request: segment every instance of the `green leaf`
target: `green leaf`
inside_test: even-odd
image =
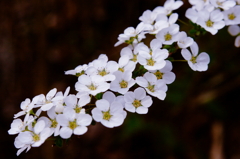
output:
[[[94,97],[98,100],[102,99],[103,93],[99,93]]]

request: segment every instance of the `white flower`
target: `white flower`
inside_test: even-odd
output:
[[[193,22],[196,23],[198,19],[199,16],[198,11],[193,8],[188,8],[185,14],[185,16]]]
[[[99,75],[93,75],[91,76],[83,75],[78,78],[78,82],[75,84],[75,88],[78,92],[78,94],[85,93],[90,94],[95,96],[97,94],[101,92],[104,92],[110,88],[110,84],[105,81],[104,77],[103,77]]]
[[[125,109],[129,111],[130,112],[137,112],[139,114],[147,114],[148,110],[148,106],[149,107],[151,106],[153,102],[151,97],[146,95],[146,91],[142,88],[140,87],[136,89],[135,88],[134,92],[128,92],[125,94],[124,95],[124,99],[126,103],[125,104]]]
[[[51,135],[50,132],[50,128],[46,127],[45,126],[45,122],[43,120],[39,120],[35,125],[31,131],[26,131],[19,133],[18,138],[21,143],[26,144],[31,144],[32,147],[38,147]]]
[[[145,32],[142,31],[149,30],[149,28],[152,28],[151,25],[145,24],[142,22],[140,23],[139,23],[137,27],[136,28],[136,29],[132,27],[129,27],[124,30],[124,33],[119,35],[118,40],[118,42],[113,46],[117,46],[123,43],[134,44],[138,43],[140,41],[144,38],[145,38]]]
[[[161,21],[165,21],[163,22],[167,23],[167,27],[171,26],[173,24],[177,21],[178,17],[178,14],[176,13],[172,13],[168,18],[168,16],[163,14],[159,14],[156,19],[156,22]]]
[[[111,92],[105,92],[102,99],[96,101],[96,108],[93,109],[92,112],[93,119],[97,122],[101,122],[104,126],[111,128],[119,126],[122,124],[126,116],[126,112],[123,109],[123,105],[118,101],[116,101],[116,99],[115,95]]]
[[[225,10],[227,10],[235,6],[236,4],[236,2],[232,0],[210,0],[210,2],[213,6],[217,8],[221,8]]]
[[[194,41],[193,40],[191,37],[187,37],[187,36],[186,32],[183,31],[179,33],[177,38],[178,40],[178,42],[177,43],[180,48],[186,48],[193,44]]]
[[[55,108],[55,112],[59,113],[63,113],[62,112],[64,108],[64,100],[67,96],[69,94],[70,88],[71,87],[67,87],[64,93],[64,94],[61,92],[57,92],[57,93],[53,99],[52,100],[54,104]],[[50,109],[49,107],[48,110]]]
[[[196,23],[198,24],[213,35],[215,35],[218,31],[218,30],[223,28],[225,25],[224,21],[223,20],[223,14],[220,10],[216,9],[218,10],[215,10],[211,12],[210,12],[206,10],[199,11],[199,17]]]
[[[143,43],[139,43],[134,50],[139,52],[138,57],[138,62],[142,65],[147,69],[151,70],[155,70],[155,69],[164,67],[165,63],[165,60],[168,56],[168,51],[164,49],[163,50],[159,49],[162,47],[162,44],[160,40],[154,39],[150,42],[150,48]]]
[[[179,32],[179,25],[175,24],[172,24],[170,27],[162,29],[161,32],[160,30],[156,36],[156,38],[160,40],[163,44],[170,45],[174,42],[177,41],[177,36]]]
[[[197,43],[195,42],[190,46],[191,52],[187,49],[182,49],[181,53],[184,59],[187,60],[189,65],[192,70],[197,71],[206,71],[208,69],[208,65],[210,61],[209,55],[207,53],[203,52],[199,54],[198,53],[199,49]]]
[[[147,92],[147,93],[160,99],[160,100],[164,100],[166,96],[167,86],[163,80],[157,80],[157,78],[154,74],[147,72],[146,72],[143,77],[138,77],[136,78],[136,82],[139,86],[144,87]]]
[[[81,135],[87,132],[88,129],[89,128],[85,127],[90,125],[92,121],[92,117],[88,114],[79,114],[77,115],[73,109],[69,107],[66,107],[63,112],[63,114],[59,114],[57,117],[57,120],[62,127],[60,130],[60,135],[63,139],[67,139],[71,137],[72,134],[79,135]]]
[[[161,30],[170,26],[176,22],[178,18],[178,14],[175,13],[171,14],[169,18],[168,17],[168,16],[164,14],[159,14],[157,18],[156,19],[156,23],[154,23],[153,28],[154,29],[147,31],[151,34],[156,34]]]
[[[135,70],[136,64],[136,63],[130,60],[130,56],[128,55],[124,55],[120,57],[119,60],[118,64],[119,66],[118,70],[122,72],[128,71],[133,72],[134,68]]]
[[[51,134],[54,133],[54,136],[58,136],[59,135],[60,125],[57,121],[57,115],[54,107],[52,108],[51,109],[47,111],[47,114],[50,119],[47,121],[50,123],[49,127],[51,130]],[[46,119],[45,122],[46,123],[47,123]]]
[[[22,121],[22,120],[18,118],[19,119],[14,119],[12,123],[11,124],[11,129],[8,130],[8,133],[12,135],[15,134],[17,134],[23,131],[25,128],[27,126],[34,121],[34,117],[32,116],[27,117],[29,118],[24,118],[24,121]]]
[[[30,144],[26,144],[22,143],[19,139],[19,137],[18,135],[15,139],[14,144],[15,147],[19,149],[17,152],[17,156],[19,156],[25,149],[27,153],[31,148],[31,145]]]
[[[88,67],[88,65],[86,64],[82,65],[80,65],[75,68],[76,69],[65,71],[66,76],[67,75],[71,75],[82,76],[80,75],[85,74],[85,72]]]
[[[166,60],[166,65],[164,66],[165,67],[159,70],[154,70],[149,72],[153,73],[157,78],[157,80],[163,80],[166,84],[170,84],[174,81],[176,77],[174,73],[172,71],[171,73],[172,67],[172,63],[170,61]]]
[[[153,12],[156,12],[158,14],[163,14],[167,15],[171,14],[172,11],[177,9],[184,4],[183,3],[183,2],[179,0],[167,0],[164,4],[163,6],[159,6],[154,9]]]
[[[46,98],[43,94],[39,95],[39,100],[36,105],[35,107],[37,107],[41,106],[41,110],[46,111],[50,109],[54,106],[52,99],[53,99],[57,91],[57,90],[58,89],[54,88],[48,92],[46,96]]]
[[[99,75],[103,77],[104,77],[105,81],[113,81],[115,79],[115,75],[114,77],[113,72],[117,71],[118,70],[118,66],[117,62],[113,61],[108,61],[108,57],[107,56],[102,54],[102,56],[92,62],[92,66],[89,67],[86,71],[87,75],[91,76],[94,75]]]
[[[31,103],[31,100],[28,98],[26,98],[24,102],[23,100],[20,105],[20,108],[23,110],[14,115],[14,118],[17,118],[25,114],[27,114],[27,118],[28,117],[31,110],[33,109],[35,103],[36,104],[38,102],[39,96],[35,96],[32,101]]]
[[[189,2],[192,6],[193,4],[193,8],[199,11],[203,9],[205,6],[209,5],[209,0],[189,0]]]
[[[142,16],[138,17],[140,18],[138,19],[144,23],[149,24],[153,24],[157,16],[157,13],[155,12],[149,11],[151,10],[147,10],[143,12]]]
[[[90,98],[86,97],[88,98],[84,98],[87,96],[83,96],[78,100],[76,96],[77,95],[70,95],[66,97],[64,101],[64,102],[68,108],[69,107],[70,107],[74,109],[77,114],[85,114],[85,109],[83,108],[81,108],[90,102]]]
[[[110,90],[121,93],[121,94],[125,94],[129,89],[130,88],[135,84],[135,80],[133,79],[132,78],[132,72],[130,71],[120,72],[122,71],[117,71],[113,74],[115,74],[116,78],[115,80],[111,82],[110,86]]]
[[[138,52],[136,51],[133,52],[131,48],[129,47],[124,47],[121,51],[120,53],[121,57],[124,56],[129,56],[127,57],[131,60],[129,61],[133,61],[136,65],[137,61],[137,58]],[[137,44],[135,48],[138,46]]]
[[[226,10],[222,13],[224,14],[224,18],[226,25],[231,25],[240,24],[240,5],[239,5],[237,6],[236,6],[232,8],[228,9],[230,10]]]

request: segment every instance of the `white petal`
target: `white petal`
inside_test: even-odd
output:
[[[150,96],[146,96],[142,101],[141,99],[141,105],[142,103],[143,107],[150,107],[151,106],[153,102],[151,97]]]
[[[118,70],[118,66],[119,67],[117,62],[113,61],[109,61],[106,66],[106,70],[110,72],[111,73],[112,73]]]
[[[57,89],[55,88],[51,90],[47,93],[46,98],[48,100],[52,98],[53,96],[54,98],[55,93],[56,95]]]
[[[136,99],[141,100],[146,97],[146,92],[143,88],[139,87],[135,89],[134,92]]]
[[[147,80],[148,81],[151,83],[155,83],[157,80],[156,76],[154,74],[147,72],[144,74],[144,76]]]
[[[19,141],[25,144],[30,144],[32,141],[32,133],[28,131],[24,131],[26,132],[21,132],[18,136]]]
[[[52,103],[48,103],[43,105],[42,104],[41,110],[46,111],[52,108],[54,104]]]
[[[114,127],[113,123],[108,121],[109,120],[102,120],[101,123],[105,126],[109,128],[113,128]]]
[[[64,139],[66,139],[70,138],[73,132],[73,130],[68,127],[63,127],[59,130],[61,131],[59,132],[61,137]]]
[[[56,117],[55,108],[56,107],[52,107],[51,109],[47,111],[47,115],[52,119],[54,119]]]
[[[97,109],[99,108],[95,108],[90,112],[92,112],[92,116],[95,121],[99,122],[103,119],[103,115],[101,111],[102,110]]]
[[[194,43],[190,46],[191,51],[193,55],[193,56],[197,56],[199,50],[198,46],[196,42],[192,42]]]
[[[136,109],[131,103],[125,103],[125,108],[127,111],[135,113]]]
[[[88,128],[85,126],[79,126],[77,127],[73,130],[73,133],[76,135],[81,135],[87,132]]]
[[[108,111],[110,106],[109,102],[105,99],[100,99],[102,100],[97,100],[96,103],[97,108],[101,110],[102,111]]]
[[[148,83],[146,79],[142,77],[137,77],[136,79],[136,83],[141,86],[143,87],[147,87],[148,85]]]
[[[65,115],[61,114],[59,114],[56,119],[57,119],[57,122],[62,126],[66,126],[64,127],[68,126],[69,122],[67,118],[66,119]]]
[[[66,106],[63,112],[64,116],[70,121],[73,121],[75,119],[76,115],[75,110],[74,112],[73,108],[67,107]]]
[[[70,107],[75,107],[75,106],[77,103],[77,97],[74,95],[71,95],[67,96],[64,100],[65,104]]]
[[[112,103],[115,99],[116,98],[114,94],[112,92],[108,91],[104,93],[102,98],[105,99],[110,103]]]
[[[89,103],[90,103],[91,98],[90,97],[89,95],[85,95],[83,96],[79,99],[78,104],[80,107],[84,106]]]
[[[175,13],[171,14],[171,16],[169,18],[169,22],[170,24],[174,24],[177,20],[178,18],[178,14],[176,13]]]
[[[204,52],[202,53],[200,53],[197,58],[197,60],[196,58],[197,63],[204,63],[208,64],[210,62],[210,58],[208,54]]]
[[[41,120],[37,122],[34,127],[34,131],[37,135],[38,134],[45,128],[45,122],[42,120]]]
[[[240,47],[240,36],[237,36],[235,40],[235,43],[234,43],[236,47]]]
[[[128,92],[124,94],[124,98],[125,102],[132,103],[133,102],[135,98],[135,94],[132,92]]]
[[[237,25],[232,25],[228,27],[228,32],[233,36],[235,36],[240,33],[240,27]]]
[[[92,117],[88,114],[79,114],[77,120],[78,125],[86,126],[90,125],[92,121]]]
[[[84,85],[90,85],[91,83],[91,78],[89,76],[85,75],[81,75],[81,77],[80,75],[78,79],[79,83],[80,83]]]
[[[118,113],[123,111],[123,105],[119,102],[116,101],[112,103],[110,109],[110,114],[113,114]]]
[[[125,55],[124,55],[120,57],[119,60],[119,67],[122,67],[126,65],[129,61],[129,56]]]
[[[141,106],[137,108],[136,111],[138,114],[147,114],[148,110],[148,108]]]
[[[176,76],[173,72],[167,72],[163,74],[163,80],[167,83],[165,84],[170,84],[175,80]]]
[[[189,50],[187,49],[182,49],[181,53],[184,59],[188,61],[192,58],[192,56]]]

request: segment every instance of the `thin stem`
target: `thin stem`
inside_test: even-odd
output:
[[[177,20],[185,25],[189,26],[190,25],[186,23],[180,19]]]
[[[173,60],[170,62],[187,62],[187,60]]]

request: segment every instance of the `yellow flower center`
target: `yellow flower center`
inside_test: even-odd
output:
[[[123,80],[119,83],[121,88],[127,88],[128,86],[128,82],[127,82]]]
[[[110,120],[110,119],[112,116],[109,111],[105,111],[107,112],[103,112],[103,119],[106,120]]]
[[[77,73],[76,74],[77,78],[78,77],[82,75],[86,73],[85,72],[83,69],[81,72]]]
[[[196,60],[197,57],[192,56],[192,58],[190,60],[193,64],[197,63]]]
[[[131,60],[135,62],[137,61],[137,55],[135,54],[133,54],[133,58]]]
[[[150,82],[148,86],[149,87],[145,87],[148,88],[149,91],[154,92],[156,91],[154,89],[155,85],[150,85]]]
[[[51,126],[52,128],[56,128],[58,124],[58,122],[54,119],[52,119],[51,122],[52,122]]]
[[[163,73],[158,70],[153,74],[158,78],[156,79],[162,79]]]
[[[234,20],[236,17],[233,13],[232,14],[228,14],[228,18],[231,20]]]
[[[218,2],[216,3],[220,6],[222,6],[222,4],[223,2],[216,1]]]
[[[119,68],[118,70],[122,72],[124,72],[124,68]]]
[[[40,140],[40,139],[39,135],[35,134],[33,136],[33,141],[36,142]]]
[[[76,119],[73,121],[69,121],[69,128],[73,130],[78,126],[76,120]]]
[[[136,99],[135,99],[132,104],[133,104],[134,107],[137,108],[141,106],[142,106],[141,101]]]
[[[80,113],[82,108],[77,106],[75,109],[74,107],[74,109],[76,113]]]
[[[148,59],[147,60],[147,65],[152,66],[154,66],[155,62],[152,58]]]
[[[91,90],[96,90],[98,88],[92,84],[88,86],[87,87]]]
[[[172,39],[172,35],[168,33],[164,36],[165,40],[166,41],[170,41]]]
[[[208,27],[212,27],[214,23],[215,22],[210,21],[212,20],[207,20],[209,21],[206,21],[206,26]]]
[[[98,72],[99,75],[104,76],[107,74],[108,74],[104,68],[103,70]]]

